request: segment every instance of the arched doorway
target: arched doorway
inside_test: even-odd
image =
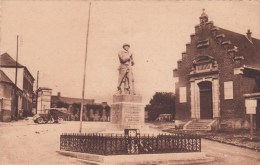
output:
[[[199,88],[200,100],[200,119],[213,119],[213,107],[212,90],[212,82],[208,81],[205,81],[198,83]]]

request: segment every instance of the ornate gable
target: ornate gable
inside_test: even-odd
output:
[[[202,56],[199,56],[193,60],[192,68],[192,72],[191,70],[190,75],[199,73],[203,73],[215,71],[218,71],[218,66],[217,62],[213,57],[204,55],[200,55]]]

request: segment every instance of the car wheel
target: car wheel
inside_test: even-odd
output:
[[[58,118],[58,123],[61,123],[65,120],[63,118],[59,117]]]
[[[42,117],[38,117],[40,118],[37,118],[37,123],[41,124],[45,123]]]

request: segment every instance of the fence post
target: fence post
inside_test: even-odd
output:
[[[105,153],[103,154],[107,155],[107,137],[105,137],[104,141],[105,143],[105,147],[104,145],[105,149]]]
[[[199,144],[200,142],[199,148],[199,152],[201,152],[201,138],[199,136],[198,140],[199,138]]]
[[[61,149],[62,137],[62,135],[60,135],[60,151]]]
[[[118,139],[117,135],[116,133],[115,142],[115,147],[116,145],[115,149],[116,155],[118,151],[117,148],[118,141],[117,143]]]
[[[157,148],[156,146],[157,149],[157,153],[159,150],[159,142],[160,134],[159,134],[156,139],[157,144]]]
[[[111,134],[109,142],[109,148],[108,148],[110,152],[109,154],[112,154],[113,152],[112,148],[113,140],[113,134]]]

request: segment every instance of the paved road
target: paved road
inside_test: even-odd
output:
[[[203,139],[202,142],[202,151],[211,156],[215,157],[216,162],[208,163],[206,164],[213,165],[220,165],[218,164],[225,165],[260,165],[260,152],[257,152],[252,150],[234,146],[217,142],[212,141]]]
[[[85,164],[73,158],[63,156],[55,152],[59,149],[59,137],[61,133],[68,132],[78,132],[79,126],[79,122],[73,122],[61,124],[36,124],[31,121],[18,121],[20,122],[8,123],[0,123],[0,165],[69,165],[80,164],[78,165]],[[95,130],[100,130],[105,129],[106,123],[83,123],[83,132],[92,132]]]
[[[84,163],[72,158],[60,155],[55,151],[59,150],[59,137],[61,133],[67,132],[78,132],[79,122],[66,122],[62,124],[42,124],[44,125],[35,124],[31,121],[18,121],[20,122],[8,123],[0,123],[0,165],[71,165],[76,164],[83,165]],[[206,165],[219,165],[217,164],[226,165],[260,165],[260,153],[250,150],[228,145],[210,141],[202,139],[202,151],[211,156],[215,157],[216,161],[211,163],[206,163]],[[108,127],[109,127],[109,123],[85,122],[83,125],[83,132],[95,132],[103,130]]]

